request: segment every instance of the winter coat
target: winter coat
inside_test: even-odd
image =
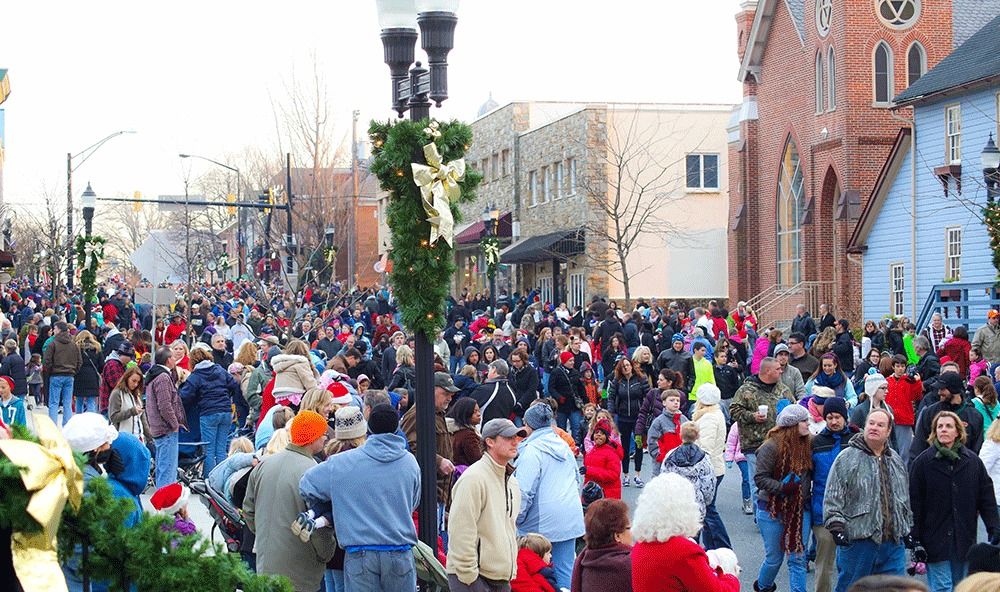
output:
[[[928,352],[924,356],[920,357],[914,368],[914,372],[920,375],[921,380],[926,384],[929,379],[940,375],[940,359],[934,353]]]
[[[685,393],[689,390],[694,381],[694,370],[693,359],[690,353],[683,350],[679,353],[671,347],[661,352],[657,358],[656,365],[659,370],[667,368],[678,372],[684,376],[685,386]]]
[[[554,585],[546,578],[546,574],[554,580],[554,569],[550,564],[546,564],[538,554],[527,548],[519,548],[516,561],[517,565],[516,576],[510,583],[511,592],[556,592]]]
[[[770,340],[760,336],[755,342],[753,348],[750,369],[750,373],[756,375],[759,371],[760,365],[763,359],[768,356],[772,346],[772,342]]]
[[[471,341],[471,335],[467,327],[464,324],[461,329],[456,329],[452,322],[449,327],[443,332],[443,337],[449,348],[451,356],[458,356],[462,354],[466,345]],[[460,339],[456,341],[456,335],[460,336]]]
[[[108,472],[108,482],[115,497],[132,501],[131,511],[126,517],[124,524],[126,528],[133,528],[141,521],[144,513],[139,496],[147,486],[151,465],[151,455],[149,449],[135,437],[130,434],[124,433],[119,435],[111,444],[111,449],[118,454],[122,462],[123,470],[117,474]]]
[[[275,373],[275,385],[272,393],[279,399],[281,395],[302,394],[318,385],[319,375],[308,357],[291,354],[281,354],[271,358],[269,362]]]
[[[99,392],[99,408],[101,412],[106,412],[108,408],[111,391],[116,388],[125,371],[125,364],[129,361],[122,362],[116,353],[111,353],[105,361],[101,376]]]
[[[711,567],[706,553],[695,541],[681,536],[674,536],[663,542],[637,542],[632,549],[632,592],[740,592],[740,583],[736,576],[724,573]]]
[[[853,385],[849,379],[845,378],[841,384],[833,389],[836,397],[844,398],[849,407],[857,404],[858,397]],[[812,397],[812,389],[816,384],[816,378],[810,378],[805,384],[805,395]]]
[[[721,366],[715,365],[713,368],[716,386],[720,389],[722,399],[727,400],[732,399],[743,380],[739,369],[726,364]]]
[[[734,422],[729,430],[726,442],[726,448],[724,458],[726,462],[746,462],[746,458],[743,454],[739,442],[739,427]]]
[[[706,506],[712,503],[715,497],[716,478],[711,459],[705,451],[695,444],[684,444],[670,451],[663,460],[660,473],[675,473],[685,478],[693,485],[696,499],[700,507],[702,520],[704,518]]]
[[[43,356],[43,365],[46,376],[75,376],[83,362],[80,349],[73,341],[68,331],[64,331],[55,336],[48,347],[44,348]]]
[[[971,345],[969,340],[953,337],[945,342],[935,353],[940,357],[947,356],[949,360],[958,364],[959,368],[959,374],[964,378],[968,377],[969,363],[970,365],[969,353],[971,349]]]
[[[576,558],[572,574],[571,592],[632,592],[632,571],[631,548],[618,543],[607,546],[594,548],[589,546],[585,547]]]
[[[1000,443],[987,439],[983,444],[979,454],[982,461],[987,472],[991,478],[993,483],[995,497],[1000,500]]]
[[[709,455],[716,477],[723,476],[726,468],[724,456],[726,448],[727,433],[726,420],[721,408],[717,405],[706,409],[700,417],[695,420],[699,428],[699,437],[696,444]]]
[[[758,499],[766,503],[773,495],[780,495],[784,475],[776,474],[776,466],[778,462],[778,448],[773,439],[768,439],[757,451],[756,473],[752,477],[758,489]],[[801,478],[800,487],[802,500],[805,508],[810,508],[811,471],[798,476]]]
[[[415,366],[409,365],[400,365],[391,373],[391,377],[385,389],[391,391],[400,388],[406,389],[412,397],[415,393],[416,376],[415,375]]]
[[[443,412],[435,411],[435,434],[436,456],[435,466],[438,466],[442,459],[453,460],[452,438],[447,428],[447,423]],[[411,451],[415,456],[417,453],[417,428],[416,424],[417,404],[413,404],[401,418],[399,427],[406,436]],[[452,476],[442,474],[438,471],[437,480],[438,503],[447,503],[449,498]]]
[[[529,407],[532,402],[538,398],[539,394],[539,377],[537,369],[529,363],[519,369],[515,369],[512,365],[508,377],[508,382],[517,399],[517,412],[519,416]]]
[[[25,368],[25,362],[21,355],[15,351],[6,355],[0,363],[0,375],[10,377],[14,382],[14,388],[12,392],[15,396],[22,397],[28,394],[28,386]]]
[[[140,402],[129,392],[123,389],[114,389],[109,400],[109,406],[108,410],[110,423],[120,432],[131,433],[147,444],[153,441],[145,410],[141,414],[137,412],[136,402]]]
[[[584,518],[578,488],[578,468],[573,453],[551,428],[541,428],[532,432],[530,436],[519,444],[515,470],[521,492],[520,510],[515,523],[520,534],[539,533],[554,542],[576,539],[584,534]]]
[[[754,453],[763,443],[769,430],[775,426],[777,411],[777,403],[783,399],[792,403],[796,402],[788,387],[779,381],[773,385],[767,385],[761,382],[757,376],[752,376],[746,380],[737,391],[730,406],[731,419],[739,425],[740,442],[743,453]],[[758,423],[755,418],[759,405],[768,405],[769,409],[766,421]]]
[[[100,351],[88,348],[82,351],[82,363],[75,375],[74,380],[74,393],[77,396],[88,397],[95,397],[99,396],[101,374],[104,366],[104,361]]]
[[[858,430],[852,430],[849,426],[839,432],[833,432],[828,428],[824,428],[820,433],[813,437],[811,444],[813,465],[812,482],[812,525],[823,525],[823,504],[829,473],[835,459],[847,446],[850,439]]]
[[[11,426],[15,424],[25,427],[27,427],[26,415],[24,403],[24,399],[17,396],[12,396],[9,401],[5,402],[0,399],[0,418],[6,426]]]
[[[588,451],[584,457],[584,464],[586,468],[585,483],[592,481],[600,485],[604,492],[604,498],[621,499],[621,478],[623,451],[623,447],[609,440],[606,444],[594,447]]]
[[[516,409],[517,399],[507,380],[502,378],[488,380],[477,387],[472,396],[478,403],[482,417],[482,425],[495,418],[510,419]]]
[[[915,380],[905,374],[899,378],[892,374],[887,378],[888,388],[886,396],[886,402],[894,411],[894,421],[896,425],[913,426],[915,422],[914,405],[920,401],[923,395],[923,386],[921,381]]]
[[[217,364],[209,360],[198,363],[180,388],[179,393],[184,402],[197,402],[199,416],[232,412],[233,401],[241,397],[239,387],[233,376]]]
[[[846,374],[851,375],[854,370],[854,348],[852,335],[848,331],[844,331],[838,334],[832,346],[832,351],[838,358],[841,368]]]
[[[470,466],[481,458],[483,454],[482,449],[482,440],[478,433],[472,428],[463,427],[455,430],[452,434],[452,438],[453,462],[455,466]],[[448,418],[449,422],[453,420]]]
[[[816,325],[814,320],[808,312],[807,312],[800,316],[797,315],[792,321],[791,328],[792,333],[797,332],[802,333],[807,340],[810,335],[817,333]]]
[[[550,376],[549,387],[550,396],[556,399],[559,405],[559,411],[569,413],[583,408],[585,395],[579,373],[575,368],[571,369],[559,364],[552,372]]]
[[[480,577],[493,580],[510,581],[515,577],[517,549],[515,530],[515,518],[519,515],[520,497],[518,481],[512,474],[511,467],[498,465],[489,455],[484,455],[479,461],[467,469],[456,482],[448,525],[449,547],[445,570],[468,586]]]
[[[667,453],[681,444],[680,427],[688,418],[679,411],[673,414],[665,410],[652,421],[648,429],[647,437],[647,443],[650,457],[655,460],[653,472],[654,477],[659,474],[660,466]]]
[[[1000,534],[1000,523],[992,480],[979,456],[964,446],[960,446],[958,459],[954,461],[938,457],[937,448],[929,447],[914,460],[910,469],[909,495],[913,516],[913,536],[922,543],[927,552],[929,563],[965,558],[977,538],[977,518],[981,516],[989,537]]]
[[[633,374],[630,378],[611,381],[608,387],[608,410],[620,419],[633,421],[637,419],[648,388],[648,382]]]
[[[909,458],[911,464],[923,451],[929,447],[928,438],[932,432],[931,427],[933,419],[940,411],[953,411],[960,417],[965,425],[967,447],[977,455],[982,445],[984,436],[983,417],[969,399],[964,399],[959,405],[952,405],[950,401],[938,402],[925,408],[918,417],[914,429],[914,436],[911,444]]]
[[[306,472],[318,464],[304,448],[290,444],[286,449],[264,459],[251,472],[242,508],[247,526],[256,536],[257,573],[287,576],[296,592],[311,592],[320,588],[323,580],[326,562],[332,558],[336,545],[333,538],[333,529],[317,529],[308,542],[303,542],[289,528],[300,513],[308,509],[300,493],[300,483]]]
[[[789,389],[796,400],[801,400],[805,395],[806,391],[804,382],[800,371],[791,365],[787,365],[781,373],[780,379]]]
[[[652,388],[647,391],[640,406],[639,413],[636,420],[635,433],[638,435],[646,435],[653,420],[661,414],[663,410],[663,404],[661,400],[661,390],[658,388]]]
[[[180,426],[188,427],[184,407],[175,385],[171,371],[163,365],[154,365],[145,376],[146,412],[150,430],[153,437],[157,438],[177,432]]]
[[[910,532],[913,520],[910,504],[906,470],[903,459],[890,447],[886,446],[880,457],[876,457],[864,439],[864,434],[860,433],[852,436],[847,448],[836,457],[827,478],[823,507],[823,524],[828,529],[835,524],[842,525],[850,541],[872,539],[879,543],[882,539],[884,523],[881,508],[881,484],[879,463],[886,463],[890,486],[892,523],[893,531],[886,533],[888,539],[898,540]]]
[[[977,349],[981,354],[983,358],[993,363],[1000,362],[1000,326],[993,326],[987,323],[976,331],[972,343],[972,348]]]

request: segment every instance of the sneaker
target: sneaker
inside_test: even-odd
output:
[[[630,481],[628,476],[624,476],[622,482],[622,487],[630,487]]]
[[[743,505],[742,509],[744,514],[749,515],[753,513],[752,508],[752,499],[743,499]]]
[[[312,533],[315,528],[315,522],[304,512],[299,514],[290,527],[293,533],[303,542],[309,542]]]
[[[644,482],[640,477],[636,476],[635,478],[634,476],[634,483],[637,488],[643,488],[644,486]]]

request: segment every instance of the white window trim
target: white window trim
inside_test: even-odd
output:
[[[549,302],[552,300],[554,284],[553,277],[551,275],[538,278],[539,290],[540,295],[543,302]]]
[[[577,194],[577,159],[574,157],[567,159],[569,172],[569,187],[568,196],[573,196]]]
[[[944,279],[951,281],[961,281],[962,271],[962,262],[963,230],[962,226],[949,226],[944,229],[945,233],[945,270]],[[957,241],[958,253],[954,258],[957,263],[957,273],[952,273],[952,261],[953,257],[951,253],[952,237],[952,233],[957,233],[958,243]]]
[[[894,53],[891,46],[885,40],[881,40],[873,47],[871,58],[872,88],[872,103],[874,107],[887,107],[892,105],[892,99],[895,95],[894,86]],[[887,99],[883,102],[878,100],[877,93],[877,77],[875,57],[879,47],[885,47],[887,54]]]
[[[533,170],[528,173],[528,184],[529,204],[529,208],[533,208],[538,205],[537,172]]]
[[[889,266],[889,278],[890,282],[889,291],[889,299],[890,313],[894,316],[898,316],[902,315],[905,308],[905,286],[906,282],[905,269],[905,264],[902,262],[892,262]],[[895,269],[900,268],[900,278],[901,286],[897,292],[895,285]],[[897,304],[896,299],[898,293],[899,299],[898,308],[899,312],[897,312]]]
[[[568,274],[568,305],[571,309],[576,306],[586,306],[585,300],[586,294],[585,274],[581,272]]]
[[[540,171],[542,191],[542,203],[549,203],[551,200],[550,171],[548,166],[544,166],[539,169]]]
[[[836,61],[835,52],[832,45],[828,48],[827,55],[827,112],[834,112],[836,109],[836,91],[837,87],[836,80]]]
[[[556,188],[555,195],[555,199],[561,199],[564,195],[564,182],[565,178],[564,169],[564,161],[558,161],[553,165],[555,168],[555,184]]]
[[[915,40],[907,48],[906,57],[907,61],[906,78],[907,86],[912,84],[909,79],[910,71],[910,55],[915,46],[920,54],[920,77],[923,77],[927,72],[927,57],[926,50],[920,42]]]
[[[826,77],[824,63],[824,51],[821,49],[816,52],[815,61],[815,87],[814,91],[815,97],[815,113],[818,115],[825,112],[826,96]]]
[[[922,4],[921,0],[913,0],[915,7],[915,11],[913,16],[909,21],[902,24],[893,24],[887,21],[883,18],[879,9],[883,0],[874,0],[874,8],[876,16],[882,24],[888,28],[898,31],[909,29],[915,25],[922,15]]]
[[[689,153],[685,155],[685,191],[688,193],[717,193],[721,191],[720,175],[721,165],[721,155],[718,153]],[[686,164],[688,156],[699,156],[699,187],[691,187],[687,186],[687,178]],[[704,156],[716,156],[716,178],[717,186],[713,187],[705,187],[705,173]]]
[[[782,236],[793,235],[796,243],[796,258],[791,258],[788,253],[784,253],[784,258],[776,256],[776,275],[780,288],[789,288],[797,284],[802,278],[802,241],[803,231],[801,221],[801,208],[804,204],[804,192],[806,187],[801,156],[797,149],[797,144],[789,137],[782,153],[779,163],[779,172],[777,182],[775,232],[776,247],[780,243]],[[794,230],[780,231],[778,211],[781,207],[781,184],[783,180],[785,155],[792,145],[798,157],[797,167],[802,180],[801,192],[797,197],[793,195],[789,199],[798,199],[798,207],[796,211],[796,224]],[[795,273],[788,283],[782,283],[781,274],[782,265],[792,264]],[[789,188],[794,194],[794,186],[795,170],[786,172],[789,176]],[[776,248],[776,255],[778,255],[778,249]]]
[[[962,125],[961,104],[951,104],[944,107],[944,123],[945,145],[945,162],[950,165],[961,164],[962,160],[962,148],[961,144],[962,136]],[[953,112],[957,112],[957,133],[953,135],[949,131],[949,115]],[[952,137],[957,138],[957,158],[953,158],[953,152],[951,142]]]

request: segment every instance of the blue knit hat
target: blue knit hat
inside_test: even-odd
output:
[[[533,429],[540,429],[551,426],[553,419],[552,409],[548,404],[540,403],[531,406],[524,414],[524,421],[527,426]]]
[[[682,334],[680,333],[674,333],[672,337],[672,343],[675,342],[683,342],[684,338]]]

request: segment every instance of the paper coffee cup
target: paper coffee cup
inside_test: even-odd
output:
[[[759,405],[758,408],[758,414],[762,416],[767,416],[769,408],[768,405]]]

